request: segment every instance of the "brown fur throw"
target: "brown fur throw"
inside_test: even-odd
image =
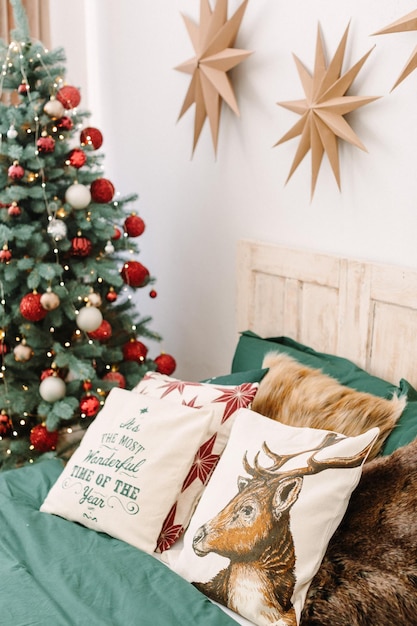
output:
[[[358,435],[373,427],[380,427],[380,434],[371,451],[368,461],[376,456],[380,451],[384,441],[394,427],[406,405],[406,398],[395,396],[389,400],[346,387],[333,378],[322,373],[321,370],[308,367],[300,363],[287,354],[272,352],[264,356],[263,367],[268,367],[269,371],[262,380],[252,406],[254,411],[288,425],[324,429],[338,432],[350,436]]]
[[[310,586],[299,626],[416,626],[417,619],[417,440],[391,454],[374,460],[365,466],[359,485],[353,493],[347,511],[341,524],[331,540],[320,568]]]

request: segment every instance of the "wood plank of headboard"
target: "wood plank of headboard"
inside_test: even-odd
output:
[[[237,272],[237,323],[239,332],[249,329],[263,336],[286,335],[316,349],[348,358],[374,374],[398,384],[400,378],[406,378],[417,388],[417,271],[396,266],[373,263],[296,249],[274,244],[243,240],[238,243]]]

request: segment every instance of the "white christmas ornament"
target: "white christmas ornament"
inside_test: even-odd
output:
[[[43,400],[52,403],[57,401],[65,397],[66,393],[66,386],[64,381],[60,377],[56,376],[49,376],[40,383],[39,392]]]
[[[29,360],[32,356],[33,354],[32,348],[24,343],[23,343],[16,345],[14,349],[13,348],[14,357],[17,362],[25,362]]]
[[[109,254],[113,254],[114,250],[115,250],[113,245],[110,240],[106,243],[106,245],[104,249],[105,253],[111,255]]]
[[[79,329],[86,332],[91,332],[99,328],[103,320],[102,312],[97,308],[93,306],[87,306],[80,309],[80,310],[76,318],[76,323]]]
[[[55,99],[50,99],[44,106],[44,111],[49,117],[54,118],[60,118],[64,115],[65,111],[64,107],[60,101]]]
[[[40,299],[40,303],[43,308],[48,311],[54,310],[59,307],[60,303],[60,299],[58,295],[50,290],[47,291],[47,292],[41,295]]]
[[[99,293],[93,292],[89,294],[88,294],[87,298],[89,303],[93,306],[96,307],[100,307],[102,303],[102,299]]]
[[[7,132],[7,138],[12,140],[16,138],[18,134],[18,132],[15,128],[14,125],[11,125]]]
[[[67,227],[65,223],[60,219],[52,218],[49,222],[47,229],[48,234],[52,236],[57,242],[65,238],[67,234]]]
[[[90,204],[91,200],[91,193],[88,187],[81,184],[75,183],[66,189],[65,198],[66,202],[70,204],[76,210],[85,208]]]

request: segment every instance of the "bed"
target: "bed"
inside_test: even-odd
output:
[[[317,626],[408,625],[417,623],[417,490],[415,483],[417,467],[417,369],[415,365],[417,314],[417,271],[250,241],[239,241],[237,264],[237,339],[230,372],[206,381],[184,381],[151,373],[132,391],[112,389],[103,409],[85,435],[77,452],[64,464],[61,459],[46,457],[33,465],[0,474],[0,623],[5,626],[142,625],[152,624],[216,626],[262,624]],[[234,541],[253,529],[257,505],[248,504],[248,487],[274,482],[273,534],[262,554],[254,559],[258,544],[238,559],[231,556]],[[318,380],[313,389],[323,389],[308,410],[302,393],[283,422],[269,411],[285,405],[282,394],[269,409],[270,389],[284,370],[289,372],[291,393],[296,381]],[[332,403],[336,394],[349,402],[353,413],[331,411],[327,423],[308,422]],[[265,562],[275,576],[270,599],[260,587],[259,561]],[[239,505],[239,520],[225,540],[218,529],[229,527],[230,509]],[[285,563],[277,562],[275,548],[285,534]],[[284,580],[276,602],[276,580]],[[340,429],[330,428],[335,414]],[[267,514],[261,510],[262,532]]]

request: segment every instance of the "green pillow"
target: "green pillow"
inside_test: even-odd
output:
[[[268,371],[268,368],[263,368],[259,369],[255,369],[244,371],[233,372],[233,373],[215,377],[201,381],[205,383],[223,385],[240,385],[246,383],[251,383],[260,382],[265,375]]]
[[[232,372],[258,367],[262,367],[263,358],[269,351],[285,352],[300,362],[310,367],[318,368],[324,373],[336,379],[342,384],[363,392],[367,392],[380,397],[391,398],[394,393],[401,394],[407,394],[408,404],[394,430],[387,439],[383,448],[382,454],[388,454],[398,447],[410,442],[417,436],[417,392],[405,381],[398,387],[380,378],[371,375],[347,359],[333,355],[318,352],[298,342],[287,337],[263,338],[250,331],[245,331],[240,336],[232,362]]]

